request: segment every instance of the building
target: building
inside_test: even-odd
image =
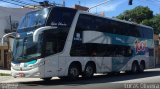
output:
[[[34,9],[20,8],[13,8],[1,7],[0,5],[0,42],[4,34],[14,31],[16,31],[17,27],[18,27],[18,23],[19,23],[21,19],[24,15],[25,14],[30,11]],[[9,68],[10,64],[10,53],[8,51],[8,46],[0,46],[0,67],[5,68]]]
[[[1,12],[0,17],[0,38],[1,40],[2,36],[10,30],[16,30],[17,27],[20,20],[21,20],[22,16],[24,16],[24,14],[32,10],[33,9],[21,8],[13,8],[1,7],[0,5],[0,14]]]
[[[160,43],[159,38],[160,40],[159,35],[154,35],[155,45],[155,60],[156,66],[160,66]]]

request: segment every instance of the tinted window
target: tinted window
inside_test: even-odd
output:
[[[140,35],[142,38],[153,39],[153,33],[152,29],[143,27],[137,27],[138,32],[139,30]]]
[[[147,28],[142,28],[143,32],[143,37],[146,38],[152,39],[153,37],[153,33],[151,29]]]
[[[77,23],[77,27],[76,25],[77,30],[93,30],[94,29],[93,20],[94,19],[93,16],[85,15],[80,15],[79,19]]]
[[[70,28],[73,21],[74,15],[75,17],[76,10],[68,8],[58,7],[54,7],[56,8],[53,8],[51,12],[46,25],[59,27],[57,29],[53,29],[46,31],[45,30],[44,37],[44,42],[45,40],[44,45],[44,56],[46,56],[61,52],[63,51],[64,47],[69,31]]]
[[[90,56],[105,57],[117,57],[121,56],[128,57],[132,56],[133,52],[132,54],[131,47],[127,46],[118,45],[106,44],[100,44],[90,43],[84,44],[80,42],[79,43],[75,41],[74,40],[71,48],[71,50],[70,55],[73,56],[86,56],[90,57]]]
[[[130,36],[137,37],[147,38],[152,36],[148,35],[148,34],[152,34],[150,29],[147,30],[146,28],[139,27],[135,25],[124,23],[118,21],[107,19],[102,18],[94,16],[84,15],[85,14],[81,15],[80,14],[77,24],[73,38],[73,40],[70,53],[71,56],[98,56],[113,57],[117,57],[121,56],[128,57],[132,56],[133,52],[133,50],[130,46],[120,45],[108,44],[94,43],[82,43],[82,32],[85,31],[94,31],[110,33],[114,34]]]
[[[113,33],[113,29],[111,28],[114,28],[109,26],[112,26],[108,24],[112,24],[112,21],[101,19],[103,18],[96,17],[85,15],[80,15],[78,20],[74,35],[72,44],[70,54],[72,56],[101,56],[99,57],[103,56],[110,57],[116,56],[114,57],[121,56],[125,56],[127,57],[132,55],[131,48],[128,46],[116,45],[110,44],[106,44],[90,43],[82,43],[82,34],[83,36],[82,32],[85,30],[95,30],[100,31]],[[120,31],[116,29],[117,32],[121,32]],[[93,17],[94,19],[94,20],[92,19]],[[115,25],[117,25],[116,22]],[[92,24],[93,22],[93,26]]]
[[[65,48],[64,47],[68,33],[68,28],[67,30],[63,29],[50,29],[52,30],[45,31],[43,35],[44,35],[44,40],[43,38],[44,41],[43,48],[44,46],[43,51],[43,56],[47,56],[61,52],[63,52],[61,51]]]
[[[50,10],[49,8],[43,8],[45,9],[30,12],[25,15],[20,23],[20,24],[18,28],[19,29],[27,28],[31,27],[44,25]]]
[[[61,27],[61,28],[66,27],[70,27],[73,21],[74,15],[75,17],[76,10],[68,8],[58,7],[54,7],[56,8],[53,8],[48,19],[47,24],[47,25],[51,26],[50,25],[52,26]]]
[[[103,31],[104,26],[103,28],[104,25],[105,27],[104,19],[99,17],[94,17],[94,24],[93,22],[94,26],[94,30],[101,31]]]
[[[129,36],[137,37],[142,38],[150,38],[150,40],[153,36],[153,33],[151,29],[143,27],[142,27],[132,24],[122,22],[109,19],[107,19],[99,17],[88,15],[86,15],[82,14],[81,16],[80,14],[79,20],[77,25],[79,26],[75,27],[80,29],[78,30],[95,30],[97,31],[110,33],[115,34]]]
[[[100,28],[102,32],[113,33],[112,26],[109,24],[111,24],[111,20],[106,20],[108,19],[104,20],[103,25],[100,26]]]

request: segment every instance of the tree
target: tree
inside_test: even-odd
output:
[[[147,19],[143,21],[142,20],[142,24],[147,25],[153,27],[154,31],[155,34],[159,34],[160,32],[160,14],[157,15],[150,19],[149,20]]]
[[[127,10],[115,18],[117,18],[123,20],[132,21],[138,23],[140,23],[144,20],[153,18],[153,11],[152,11],[147,7],[139,6],[135,8],[130,10]]]
[[[154,11],[152,11],[147,7],[139,6],[131,10],[127,10],[123,12],[123,13],[116,17],[117,18],[122,20],[131,21],[132,21],[139,24],[143,24],[149,26],[150,26],[154,29],[154,33],[157,34],[159,34],[160,32],[160,14],[155,15],[154,17],[153,12]]]

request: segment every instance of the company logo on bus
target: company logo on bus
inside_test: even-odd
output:
[[[136,54],[140,53],[141,52],[145,52],[147,47],[147,41],[146,40],[144,41],[140,41],[136,40],[135,43],[135,48]]]

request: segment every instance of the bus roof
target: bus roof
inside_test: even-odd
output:
[[[152,27],[141,24],[138,24],[134,22],[126,21],[126,20],[120,20],[120,19],[116,19],[116,18],[104,17],[104,16],[96,15],[96,14],[90,13],[86,11],[78,10],[74,8],[71,8],[71,7],[60,7],[58,6],[58,8],[66,8],[67,9],[68,8],[68,9],[74,9],[74,10],[77,10],[80,14],[87,14],[87,15],[97,16],[97,17],[105,18],[105,19],[110,19],[110,20],[118,21],[118,22],[126,23],[126,24],[132,24],[137,26],[145,27],[145,28],[153,29]],[[56,7],[57,8],[57,6],[54,7],[47,7],[47,8],[55,8]],[[33,10],[33,11],[37,11],[37,10]],[[39,9],[38,10],[39,10]],[[31,12],[32,12],[32,11]],[[30,12],[29,13],[30,13]]]

